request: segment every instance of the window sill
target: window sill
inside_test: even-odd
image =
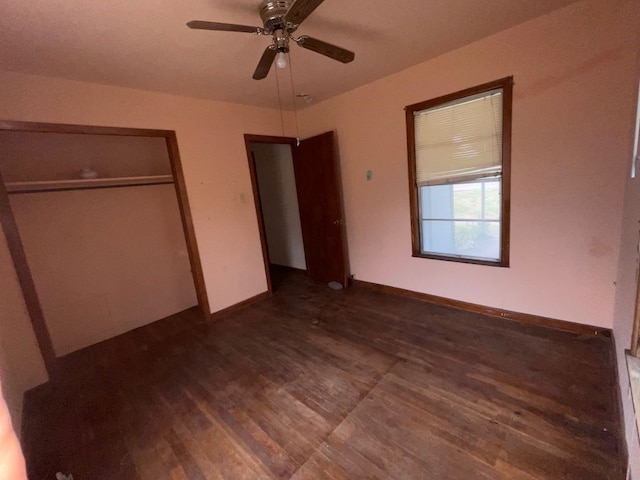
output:
[[[422,258],[454,262],[488,266],[499,267],[509,267],[509,263],[504,261],[495,261],[478,259],[470,258],[456,257],[443,255],[427,254],[419,252],[413,252],[412,257],[417,258]]]
[[[626,360],[629,377],[630,386],[633,402],[633,404],[638,431],[640,432],[640,358],[637,358],[630,355],[629,350],[626,353]]]

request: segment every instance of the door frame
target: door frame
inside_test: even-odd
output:
[[[273,288],[269,264],[269,259],[267,242],[261,201],[257,176],[255,161],[251,149],[251,143],[281,144],[288,144],[293,148],[297,143],[298,139],[290,137],[271,136],[248,134],[244,134],[245,145],[246,149],[255,208],[257,217],[263,260],[269,296],[273,294]]]
[[[146,129],[32,122],[0,120],[0,131],[102,135],[160,137],[165,139],[184,233],[198,304],[204,316],[208,318],[211,312],[205,285],[203,271],[195,234],[191,212],[186,191],[186,187],[175,130]],[[4,181],[0,171],[0,222],[8,243],[9,249],[17,274],[31,322],[49,377],[55,376],[57,360],[48,328],[46,324],[14,216],[10,204]]]

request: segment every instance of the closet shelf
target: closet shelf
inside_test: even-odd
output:
[[[46,181],[8,182],[5,185],[8,193],[29,193],[72,190],[121,187],[165,184],[169,184],[173,183],[173,175],[156,175],[152,176],[120,177],[114,178],[81,179]]]

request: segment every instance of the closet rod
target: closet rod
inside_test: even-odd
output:
[[[63,191],[83,190],[90,189],[116,188],[166,184],[170,184],[174,183],[172,175],[160,175],[156,176],[134,177],[87,179],[52,181],[10,182],[5,183],[8,194],[37,193]]]

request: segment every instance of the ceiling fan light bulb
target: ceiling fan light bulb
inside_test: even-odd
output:
[[[275,62],[277,67],[281,69],[286,68],[288,63],[287,61],[286,54],[283,52],[279,52],[276,57],[276,61]]]

